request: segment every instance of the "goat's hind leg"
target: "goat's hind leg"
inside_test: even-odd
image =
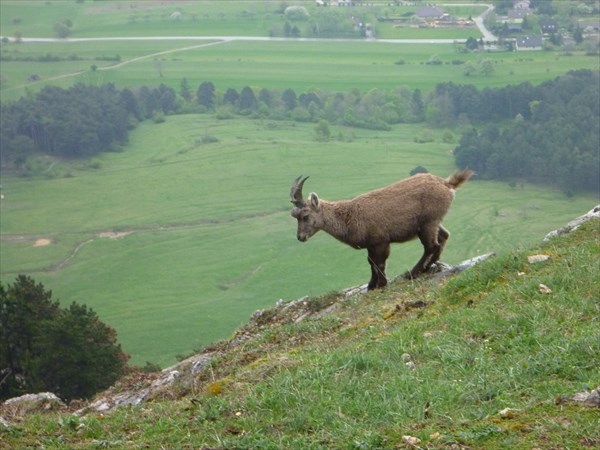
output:
[[[443,246],[449,235],[450,234],[437,223],[422,226],[417,234],[424,248],[424,252],[422,256],[415,266],[406,275],[407,278],[412,279],[416,278],[430,267],[434,263],[439,259]],[[439,241],[440,236],[443,240],[441,245]]]
[[[439,225],[437,237],[438,241],[438,246],[435,251],[431,259],[430,265],[438,263],[445,246],[450,234],[442,225]]]

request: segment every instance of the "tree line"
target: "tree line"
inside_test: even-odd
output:
[[[445,92],[446,107],[454,109],[459,116],[463,114],[473,120],[479,114],[484,123],[480,128],[473,127],[465,132],[454,152],[458,167],[468,166],[476,171],[479,176],[490,179],[520,179],[557,185],[567,192],[582,190],[598,192],[600,185],[600,78],[598,72],[580,70],[544,83],[536,87],[527,84],[496,90],[480,97],[469,97],[468,90],[453,86],[437,87]],[[470,106],[463,104],[468,99]]]
[[[299,94],[290,88],[284,90],[252,87],[218,89],[212,81],[202,81],[195,90],[185,78],[181,80],[178,91],[167,85],[118,90],[111,83],[100,86],[76,85],[68,89],[46,87],[36,95],[2,106],[1,141],[3,167],[21,168],[29,156],[38,152],[64,157],[87,157],[102,151],[116,150],[127,142],[128,133],[140,121],[149,119],[161,123],[169,114],[210,113],[223,120],[239,115],[274,120],[290,120],[318,124],[320,131],[328,124],[390,131],[392,125],[404,123],[425,123],[431,127],[460,129],[465,134],[455,152],[458,166],[469,165],[485,178],[524,178],[534,180],[557,180],[567,189],[597,189],[597,166],[598,118],[598,97],[599,93],[598,72],[579,70],[539,85],[524,83],[498,88],[478,89],[472,85],[442,83],[429,93],[401,86],[395,89],[339,92],[314,89]],[[582,172],[576,181],[565,175],[565,167]],[[327,133],[317,133],[320,139],[327,138]],[[569,165],[559,162],[569,158]]]
[[[35,96],[23,97],[12,104],[2,104],[0,112],[2,119],[0,125],[0,144],[3,167],[7,164],[22,165],[33,153],[41,153],[63,157],[85,157],[112,149],[127,142],[129,126],[129,120],[135,100],[126,90],[120,92],[111,84],[92,86],[78,84],[68,89],[50,86],[46,87]]]

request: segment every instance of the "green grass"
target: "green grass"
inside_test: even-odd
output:
[[[104,154],[90,161],[67,162],[41,158],[36,161],[38,175],[29,180],[2,173],[2,191],[6,198],[0,205],[2,283],[11,283],[17,273],[26,272],[45,284],[65,303],[76,301],[91,306],[119,332],[119,338],[137,365],[149,360],[167,366],[176,356],[226,336],[256,309],[273,304],[277,299],[313,295],[365,282],[369,274],[364,255],[320,234],[304,246],[295,241],[295,223],[289,216],[288,186],[300,173],[312,176],[306,187],[329,199],[347,198],[404,177],[418,164],[443,177],[454,170],[451,151],[455,145],[441,143],[442,130],[431,131],[437,142],[417,145],[412,139],[423,131],[418,125],[395,126],[392,132],[376,132],[331,126],[334,142],[314,142],[314,125],[240,119],[220,122],[206,115],[172,116],[162,125],[143,124],[131,134],[131,143],[123,153]],[[404,45],[364,42],[255,42],[153,41],[2,44],[2,53],[16,57],[38,57],[49,53],[66,59],[73,53],[84,60],[53,63],[2,61],[2,101],[16,100],[49,84],[67,87],[76,82],[95,84],[113,82],[120,87],[167,84],[178,90],[181,79],[187,77],[192,89],[210,79],[221,92],[230,87],[292,88],[299,94],[311,88],[338,91],[389,89],[405,86],[427,92],[440,82],[472,83],[480,88],[529,81],[536,84],[576,68],[599,69],[598,58],[575,53],[572,57],[553,52],[484,54],[496,62],[496,72],[490,77],[463,77],[461,65],[452,64],[452,60],[476,60],[483,56],[459,54],[455,45]],[[233,34],[262,35],[279,2],[186,2],[183,23],[164,22],[169,4],[131,2],[1,1],[1,34],[11,36],[18,29],[26,36],[51,36],[51,25],[68,17],[74,21],[73,37],[98,36]],[[551,189],[527,185],[472,181],[459,195],[445,222],[453,234],[444,257],[452,263],[478,254],[527,244],[594,206],[598,196],[582,195],[571,198]],[[388,267],[392,276],[412,266],[421,253],[415,242],[395,247]],[[99,237],[100,232],[129,232],[119,240]],[[94,58],[121,55],[122,66]],[[37,238],[51,239],[51,246],[32,247]],[[217,144],[201,144],[206,133],[218,138]],[[438,67],[425,64],[434,54],[444,63]],[[25,81],[33,72],[43,78],[39,83]],[[191,14],[201,23],[193,32]],[[459,14],[473,14],[459,5]]]
[[[315,295],[367,282],[369,272],[365,254],[345,246],[321,233],[304,245],[295,240],[296,223],[289,215],[289,185],[300,174],[310,175],[305,188],[327,199],[347,198],[406,177],[414,167],[422,165],[435,174],[446,176],[454,170],[451,152],[454,144],[442,144],[443,130],[431,130],[435,143],[414,144],[414,136],[422,134],[421,126],[396,126],[390,133],[331,126],[332,135],[344,139],[322,144],[314,140],[314,125],[244,119],[221,121],[205,115],[171,116],[161,125],[144,123],[133,132],[126,152],[104,154],[90,161],[68,162],[42,159],[39,163],[42,174],[28,179],[2,174],[2,191],[6,198],[0,203],[2,283],[11,283],[17,274],[25,272],[54,292],[66,305],[74,301],[91,306],[105,322],[116,328],[125,350],[133,354],[132,363],[156,362],[165,367],[179,355],[227,336],[255,310],[274,304],[279,299]],[[480,254],[528,244],[593,207],[599,201],[594,195],[579,195],[571,198],[551,189],[524,184],[472,181],[459,191],[445,222],[452,235],[443,258],[452,263]],[[387,274],[396,276],[411,267],[422,252],[417,242],[394,246]],[[129,232],[120,239],[100,238],[102,232]],[[51,239],[51,246],[32,247],[38,238]],[[206,133],[218,138],[218,143],[201,144]]]
[[[428,92],[438,84],[452,80],[456,83],[472,84],[479,88],[503,86],[525,82],[539,83],[578,68],[599,69],[598,57],[576,53],[570,56],[555,52],[461,54],[453,44],[422,44],[416,45],[370,42],[357,42],[350,45],[344,42],[258,42],[236,41],[222,43],[190,41],[140,41],[111,43],[95,42],[4,44],[3,51],[10,55],[41,56],[49,53],[63,58],[73,53],[87,60],[52,63],[6,61],[1,65],[5,80],[2,85],[2,101],[15,100],[29,92],[34,92],[49,84],[67,87],[76,82],[91,84],[114,82],[118,87],[153,86],[163,83],[173,87],[178,93],[181,80],[185,77],[194,91],[202,81],[212,81],[221,93],[231,87],[239,90],[246,86],[284,90],[291,87],[299,94],[310,89],[321,89],[331,91],[390,89],[406,86]],[[493,75],[467,77],[463,75],[464,66],[453,62],[477,61],[487,57],[495,62]],[[92,58],[120,55],[122,64],[115,66],[115,62],[97,61]],[[31,74],[38,74],[42,80],[35,82],[26,81]],[[427,65],[433,56],[439,58],[441,65]],[[92,65],[98,66],[100,70],[90,71]]]
[[[428,92],[439,83],[450,81],[473,84],[480,88],[527,82],[537,83],[560,76],[570,70],[582,68],[598,70],[600,66],[596,56],[586,56],[579,50],[568,56],[559,51],[470,54],[458,52],[465,46],[457,44],[403,44],[357,41],[352,43],[331,41],[255,42],[234,41],[214,45],[214,41],[189,40],[201,36],[268,36],[272,24],[282,25],[284,21],[277,12],[280,2],[205,1],[174,5],[149,2],[104,1],[100,3],[61,1],[7,1],[1,3],[0,26],[2,36],[13,36],[18,30],[26,37],[53,36],[52,27],[56,21],[69,18],[74,22],[72,38],[98,37],[183,36],[189,39],[116,42],[2,43],[2,55],[19,58],[52,55],[64,58],[75,54],[82,60],[76,61],[46,62],[2,61],[2,101],[12,101],[36,91],[49,84],[67,87],[77,82],[94,84],[112,82],[121,87],[166,84],[178,90],[182,79],[187,78],[193,89],[204,81],[213,81],[220,91],[248,86],[281,89],[292,88],[299,93],[311,89],[348,90],[392,89],[405,85]],[[376,23],[379,38],[464,39],[478,33],[470,29],[437,29],[395,28],[389,23]],[[409,7],[335,8],[340,15],[393,16],[415,10]],[[491,58],[496,64],[492,76],[463,76],[464,65],[455,62],[477,61],[482,58]],[[451,14],[464,17],[478,13],[483,6],[466,7],[457,5],[447,7]],[[173,21],[167,18],[176,7],[184,12],[182,21]],[[95,59],[115,55],[121,56],[121,64]],[[303,2],[314,16],[323,12],[311,2]],[[438,66],[425,65],[435,55],[443,64]],[[42,79],[35,82],[27,81],[33,73]],[[91,71],[92,64],[100,70]]]
[[[173,35],[208,36],[212,35],[257,36],[267,36],[273,27],[282,28],[286,20],[281,13],[281,3],[276,1],[208,1],[171,4],[146,1],[104,1],[100,3],[85,2],[81,4],[69,1],[55,0],[51,2],[2,0],[0,25],[4,36],[14,36],[18,30],[25,37],[46,37],[54,35],[53,27],[55,23],[67,19],[72,21],[72,37],[108,36],[160,36]],[[415,12],[417,8],[409,7],[378,6],[345,8],[318,8],[313,1],[298,1],[294,4],[302,4],[313,18],[331,10],[344,19],[355,15],[371,22],[383,37],[402,37],[391,26],[378,24],[375,17],[398,16]],[[414,30],[423,38],[479,36],[478,30]],[[482,6],[450,6],[446,10],[455,17],[469,17],[480,13],[486,8]],[[175,12],[181,13],[178,21],[170,17]],[[301,21],[296,24],[300,29],[304,29],[305,23]]]
[[[598,307],[600,239],[598,219],[567,236],[520,250],[512,249],[446,281],[395,282],[385,290],[343,299],[336,295],[307,299],[306,310],[313,311],[335,304],[328,314],[298,322],[278,310],[266,311],[260,321],[251,322],[239,331],[248,338],[237,346],[217,345],[221,353],[206,370],[177,384],[152,402],[106,414],[93,413],[81,418],[59,413],[35,414],[1,433],[8,445],[54,448],[126,447],[131,448],[230,448],[383,449],[404,448],[403,435],[421,439],[420,448],[444,449],[452,446],[475,449],[592,448],[600,443],[597,411],[564,400],[581,391],[593,389],[600,384],[596,361],[600,346]],[[545,263],[529,264],[526,256],[541,253],[551,255]],[[540,282],[553,289],[548,295],[539,291]]]

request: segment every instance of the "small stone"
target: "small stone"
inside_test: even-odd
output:
[[[528,256],[528,262],[531,264],[547,261],[550,257],[551,256],[543,254],[539,254],[537,255],[532,255]]]
[[[572,400],[583,405],[593,407],[600,407],[600,386],[590,392],[586,391],[580,392],[573,395]]]
[[[405,435],[403,436],[402,437],[402,442],[408,445],[412,446],[416,446],[422,441],[418,438],[413,436]]]
[[[552,291],[549,287],[544,284],[539,284],[538,289],[539,287],[539,292],[543,294],[548,294],[552,293]]]
[[[500,411],[499,410],[499,415],[503,418],[510,419],[514,418],[516,415],[515,413],[519,411],[518,409],[509,408],[505,408]]]

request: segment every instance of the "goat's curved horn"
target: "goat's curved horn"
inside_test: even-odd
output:
[[[291,202],[297,207],[303,207],[305,204],[302,193],[302,188],[304,183],[309,177],[302,178],[301,174],[294,182],[291,188],[290,192]]]

